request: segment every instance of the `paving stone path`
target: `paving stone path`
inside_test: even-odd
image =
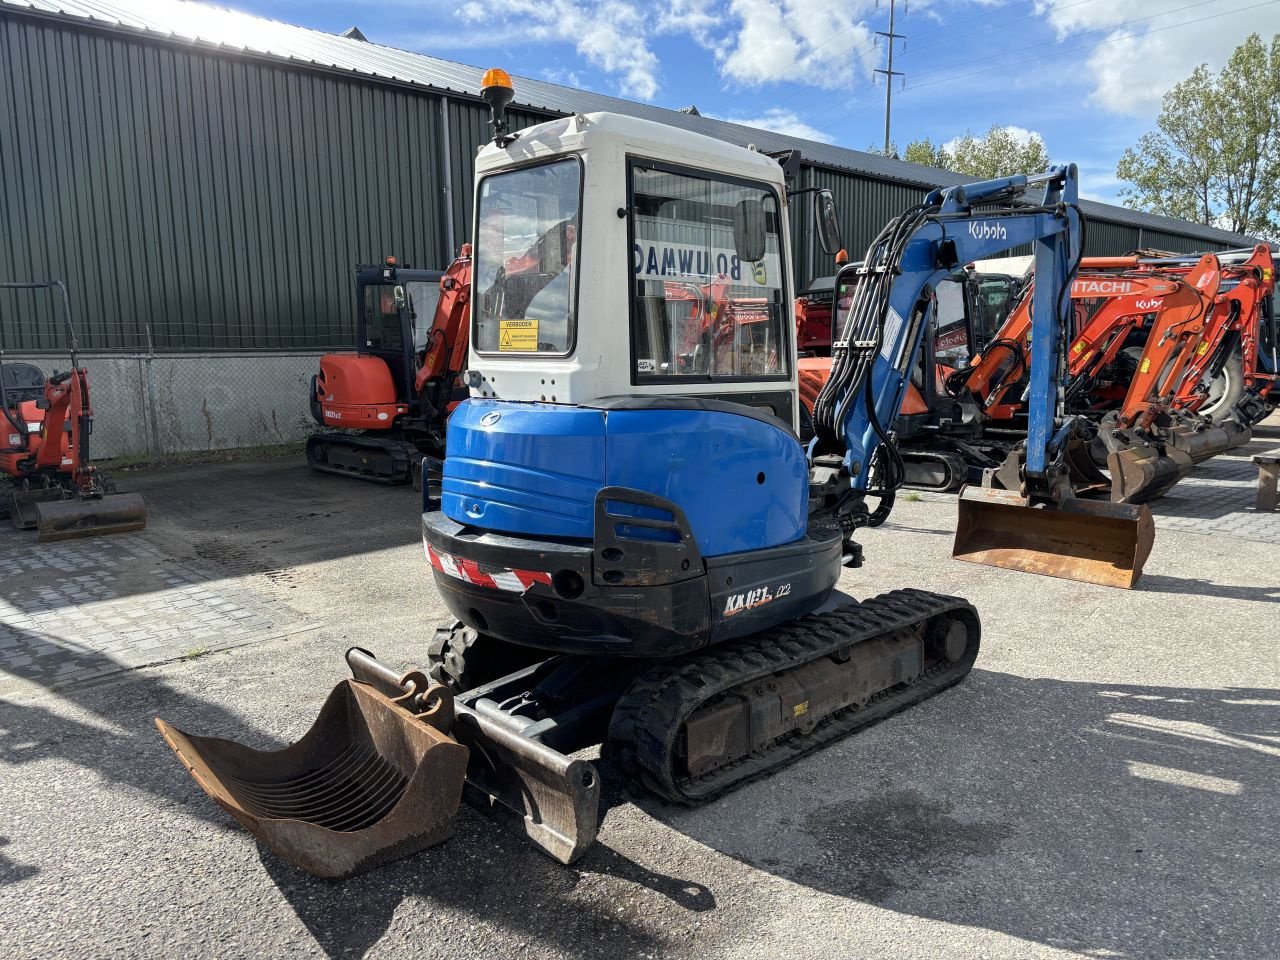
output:
[[[0,695],[31,680],[52,690],[124,670],[243,644],[288,632],[298,626],[299,616],[286,605],[167,556],[163,550],[139,535],[120,535],[39,545],[30,533],[4,530],[0,535],[0,679]]]
[[[1249,445],[1247,454],[1228,452],[1197,465],[1191,474],[1179,482],[1169,495],[1150,504],[1157,527],[1213,535],[1224,535],[1247,540],[1280,543],[1280,511],[1260,513],[1255,509],[1257,468],[1250,458],[1257,454],[1280,454],[1280,441],[1271,449],[1255,449],[1266,444],[1255,442]]]

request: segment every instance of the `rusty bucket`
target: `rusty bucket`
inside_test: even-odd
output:
[[[146,526],[147,512],[145,500],[138,493],[108,494],[98,497],[79,497],[56,486],[42,489],[13,490],[10,503],[10,516],[14,526],[20,529],[36,529],[39,543],[140,530]]]
[[[1150,502],[1165,494],[1193,469],[1194,462],[1189,453],[1172,446],[1164,446],[1163,451],[1150,443],[1114,450],[1108,454],[1107,465],[1111,478],[1111,500],[1118,504],[1140,504]]]
[[[161,734],[204,791],[257,838],[287,862],[322,878],[344,878],[441,842],[453,834],[452,823],[461,799],[469,751],[432,724],[447,727],[452,719],[452,701],[447,690],[433,686],[426,695],[431,702],[417,715],[369,685],[348,679],[334,687],[313,726],[299,742],[279,751],[258,751],[225,739],[189,735],[156,718]]]
[[[952,556],[957,559],[1002,568],[1121,588],[1132,588],[1137,582],[1154,543],[1154,523],[1147,507],[1070,498],[1057,507],[1033,505],[1015,491],[966,486],[959,495],[959,516]]]
[[[1168,429],[1168,444],[1190,458],[1193,463],[1200,463],[1229,449],[1232,445],[1232,437],[1221,424],[1206,424],[1198,425],[1178,424]]]

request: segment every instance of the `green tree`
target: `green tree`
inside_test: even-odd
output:
[[[980,139],[967,131],[952,144],[950,149],[933,143],[927,138],[909,143],[904,159],[915,163],[948,170],[982,179],[989,179],[1019,173],[1041,173],[1049,167],[1050,159],[1042,139],[1036,133],[1027,138],[1017,136],[1011,128],[995,125]]]
[[[945,168],[950,161],[940,146],[935,146],[929,138],[908,143],[904,160],[929,167]]]
[[[1269,48],[1255,32],[1238,47],[1217,75],[1202,63],[1189,76],[1164,95],[1156,130],[1145,134],[1122,155],[1116,176],[1132,185],[1119,193],[1125,202],[1139,209],[1221,227],[1236,233],[1274,235],[1280,230],[1280,53],[1280,33],[1272,38]]]

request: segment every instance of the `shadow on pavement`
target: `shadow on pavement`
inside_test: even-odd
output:
[[[83,721],[58,713],[29,698],[0,698],[0,777],[5,766],[59,759],[96,772],[102,779],[142,790],[167,802],[184,805],[189,813],[223,826],[230,820],[212,804],[175,758],[151,721],[156,714],[177,720],[177,724],[243,741],[265,750],[285,745],[246,722],[244,718],[212,702],[183,693],[147,671],[135,671],[119,682],[55,692],[92,717]],[[85,669],[115,673],[122,666],[106,655],[70,645],[64,647],[45,636],[29,635],[29,643],[46,651],[45,655]],[[47,686],[47,673],[10,667],[7,672]]]
[[[1,851],[0,854],[0,887],[19,882],[40,872],[38,867],[34,865],[25,865],[16,863]],[[10,842],[8,837],[0,836],[0,848],[7,846]]]
[[[1144,574],[1136,589],[1142,591],[1182,594],[1191,594],[1212,597],[1225,598],[1267,603],[1280,603],[1280,584],[1273,586],[1245,586],[1213,583],[1207,580],[1150,574]]]
[[[1280,835],[1272,806],[1280,784],[1280,692],[1272,690],[1212,690],[1074,683],[976,670],[962,686],[702,809],[686,811],[641,798],[641,805],[675,829],[740,861],[825,892],[940,921],[999,931],[1029,941],[1100,956],[1135,958],[1280,956],[1274,894],[1274,850]]]
[[[716,900],[707,888],[650,871],[600,843],[572,868],[560,865],[465,806],[459,816],[457,835],[447,843],[340,883],[321,881],[292,867],[264,848],[258,848],[263,867],[327,956],[362,955],[374,945],[393,952],[402,937],[423,956],[484,956],[485,926],[492,926],[529,944],[581,958],[666,954],[664,941],[642,925],[653,910],[640,914],[615,901],[578,888],[596,882],[594,875],[606,874],[662,892],[671,900],[674,911],[714,909]],[[393,920],[403,901],[419,900],[434,917],[439,910],[458,934],[453,942],[422,943],[419,931],[394,929]]]

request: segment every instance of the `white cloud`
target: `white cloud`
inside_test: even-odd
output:
[[[1045,15],[1059,38],[1069,44],[1099,43],[1089,55],[1084,74],[1094,78],[1091,101],[1112,112],[1148,117],[1158,109],[1161,96],[1203,62],[1219,69],[1250,32],[1258,32],[1265,38],[1280,31],[1280,7],[1268,4],[1234,16],[1228,12],[1255,4],[1242,0],[1221,0],[1200,4],[1181,3],[1171,11],[1169,0],[1110,0],[1082,3],[1077,0],[1037,0],[1037,10]]]
[[[644,9],[625,0],[504,0],[500,5],[484,0],[469,0],[455,12],[460,20],[472,27],[496,27],[499,35],[489,32],[484,38],[488,44],[496,43],[498,36],[517,37],[524,41],[559,41],[571,43],[588,62],[619,78],[621,93],[644,100],[652,100],[659,88],[658,75],[659,61],[647,42],[648,35],[654,30],[654,24]]]
[[[586,61],[618,79],[619,93],[645,100],[654,99],[661,87],[661,65],[653,49],[655,38],[684,34],[707,51],[720,76],[732,85],[756,87],[771,83],[793,82],[824,89],[848,90],[869,80],[882,55],[876,48],[873,29],[861,18],[875,9],[875,0],[670,0],[664,5],[650,5],[635,0],[464,0],[453,8],[451,15],[469,29],[416,38],[416,45],[427,51],[454,48],[501,46],[508,43],[549,42],[571,44]]]
[[[766,130],[785,135],[827,143],[834,143],[834,138],[829,134],[804,122],[794,111],[778,107],[772,107],[764,110],[762,114],[751,118],[744,118],[736,116],[718,116],[706,113],[706,116],[745,126]]]
[[[791,81],[829,89],[847,89],[858,80],[869,78],[879,59],[873,30],[860,17],[874,6],[869,0],[855,0],[834,4],[827,0],[729,0],[726,12],[731,26],[727,51],[722,40],[709,47],[717,58],[722,76],[754,86],[772,82]]]

